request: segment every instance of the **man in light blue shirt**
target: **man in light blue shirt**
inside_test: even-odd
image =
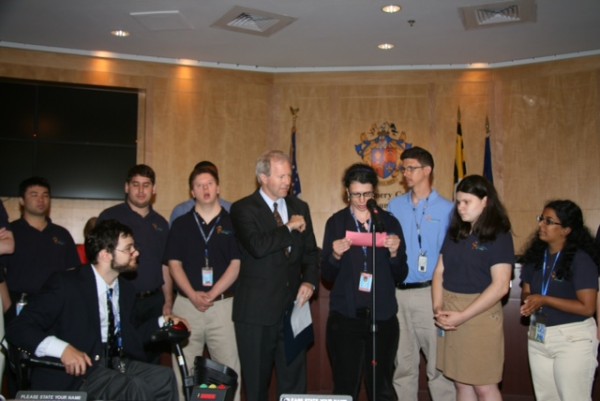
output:
[[[171,225],[173,224],[174,220],[188,212],[192,210],[195,206],[195,199],[190,199],[177,205],[172,212],[169,223]],[[203,167],[211,167],[218,171],[217,167],[212,162],[208,161],[201,161],[195,165],[194,170]],[[219,197],[219,202],[222,207],[228,212],[230,212],[231,202],[224,200]]]
[[[399,401],[418,401],[420,351],[422,351],[427,361],[427,373],[429,390],[433,401],[455,401],[454,384],[436,369],[437,330],[434,324],[431,294],[431,281],[448,227],[454,205],[432,189],[432,178],[434,163],[432,155],[426,149],[414,147],[404,151],[401,156],[402,164],[401,170],[409,191],[404,195],[394,198],[387,209],[400,221],[405,238],[409,273],[404,283],[397,283],[396,297],[398,304],[398,318],[400,326],[400,338],[396,361],[396,369],[394,375],[394,385]]]

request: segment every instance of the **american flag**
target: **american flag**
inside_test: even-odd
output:
[[[291,191],[292,195],[297,196],[295,197],[300,197],[301,193],[301,186],[300,179],[298,173],[296,154],[296,129],[295,124],[292,128],[291,141],[290,152],[290,156],[292,167],[292,182]]]

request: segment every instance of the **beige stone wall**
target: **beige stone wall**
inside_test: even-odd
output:
[[[158,191],[155,208],[167,217],[175,204],[187,197],[187,175],[196,162],[205,159],[215,162],[220,168],[222,197],[233,201],[255,189],[254,161],[262,151],[270,148],[289,149],[292,118],[289,107],[298,107],[298,159],[304,199],[311,205],[317,240],[320,244],[326,218],[343,206],[341,176],[347,166],[360,160],[354,149],[362,133],[369,131],[372,125],[390,121],[406,134],[407,142],[427,148],[433,153],[436,163],[434,184],[443,195],[451,198],[457,111],[460,105],[468,173],[482,173],[486,115],[490,122],[495,183],[513,221],[516,244],[519,250],[535,227],[534,216],[539,213],[544,202],[554,198],[571,198],[584,209],[586,221],[594,231],[600,222],[600,157],[600,57],[595,57],[493,70],[266,74],[103,59],[7,49],[0,49],[0,76],[7,77],[137,88],[141,91],[140,124],[138,160],[149,164],[158,172]],[[87,218],[116,202],[54,199],[52,211],[52,220],[69,228],[77,241]],[[397,179],[382,181],[380,202],[386,204],[389,196],[405,191]],[[18,202],[14,199],[3,199],[12,218],[18,217]]]

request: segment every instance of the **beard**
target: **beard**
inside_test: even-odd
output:
[[[126,264],[116,264],[114,260],[114,258],[111,262],[111,269],[118,272],[119,273],[124,273],[133,272],[137,270],[138,264],[137,265],[137,260],[132,260],[130,263]]]

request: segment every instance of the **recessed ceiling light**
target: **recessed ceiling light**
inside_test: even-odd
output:
[[[402,10],[400,5],[391,4],[382,7],[381,10],[386,13],[396,13]]]
[[[389,43],[383,43],[378,45],[378,48],[382,50],[389,50],[394,48],[394,45]]]
[[[131,34],[127,31],[123,30],[114,30],[110,32],[113,36],[120,37],[127,37]]]

